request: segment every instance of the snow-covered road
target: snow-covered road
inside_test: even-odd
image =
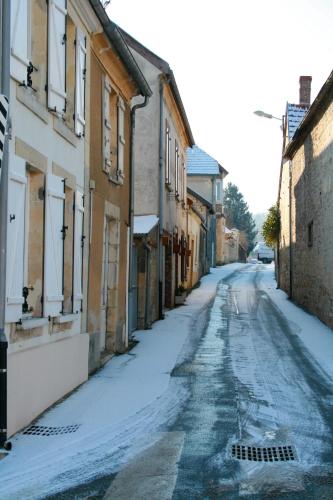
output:
[[[192,292],[186,301],[186,305],[167,312],[165,320],[154,323],[152,330],[134,332],[139,343],[127,354],[113,358],[108,364],[69,397],[46,413],[35,423],[40,426],[52,427],[80,425],[75,433],[48,436],[25,435],[20,433],[12,440],[13,449],[7,457],[0,461],[0,499],[36,499],[61,492],[84,482],[115,473],[132,457],[159,439],[159,429],[173,421],[188,395],[186,386],[180,381],[170,377],[174,365],[192,350],[196,337],[201,333],[210,301],[215,297],[217,283],[236,269],[241,268],[243,264],[233,264],[215,269],[201,280],[201,286]]]
[[[178,470],[178,476],[173,498],[179,500],[186,498],[237,498],[244,495],[253,498],[268,498],[272,495],[284,498],[333,498],[333,385],[331,361],[333,357],[333,333],[312,317],[302,311],[289,315],[294,318],[299,314],[299,324],[287,320],[275,303],[286,310],[292,305],[292,312],[296,312],[296,307],[286,301],[281,292],[276,291],[270,268],[262,266],[246,266],[219,284],[216,298],[211,310],[209,324],[193,359],[178,367],[176,376],[183,377],[190,372],[190,399],[172,430],[183,431],[186,435]],[[241,447],[240,457],[233,456],[232,445]],[[293,453],[292,460],[288,460],[290,449]],[[312,352],[308,347],[317,345]],[[322,345],[331,350],[324,352]],[[288,450],[287,458],[283,446]]]
[[[187,305],[168,312],[165,320],[156,323],[151,331],[136,332],[136,337],[141,341],[130,353],[115,358],[77,391],[43,416],[36,424],[44,426],[80,425],[75,433],[48,437],[18,434],[13,441],[13,452],[0,462],[0,499],[38,499],[53,495],[58,499],[82,499],[92,495],[99,498],[108,490],[106,498],[118,499],[127,498],[150,498],[181,500],[185,498],[237,498],[244,495],[253,498],[269,498],[272,494],[280,498],[333,498],[333,432],[333,332],[317,320],[288,301],[284,293],[276,289],[272,266],[236,264],[215,269],[187,299]],[[232,444],[260,448],[292,446],[296,460],[267,462],[237,459],[232,456]]]

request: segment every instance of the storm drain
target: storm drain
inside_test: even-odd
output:
[[[296,460],[296,456],[295,449],[291,446],[283,446],[261,447],[256,447],[243,445],[233,444],[231,450],[232,457],[233,457],[239,460],[245,460],[261,462],[293,461]]]
[[[77,431],[79,427],[79,424],[72,424],[74,425],[62,426],[49,426],[31,425],[22,433],[28,435],[50,436],[73,433]]]

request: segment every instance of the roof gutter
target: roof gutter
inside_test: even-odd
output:
[[[89,0],[92,7],[110,41],[120,56],[121,59],[127,70],[133,78],[142,96],[149,97],[152,95],[152,91],[149,85],[136,62],[123,36],[115,23],[110,20],[101,3],[100,0]]]
[[[192,147],[195,143],[190,126],[186,113],[178,88],[173,72],[168,65],[170,71],[166,75],[171,88],[172,93],[180,112],[183,120],[190,145]]]

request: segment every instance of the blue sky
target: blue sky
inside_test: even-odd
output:
[[[285,110],[286,101],[298,103],[299,75],[312,75],[312,99],[314,99],[332,69],[333,39],[332,35],[333,1],[323,0],[228,0],[171,0],[164,2],[153,0],[112,0],[108,10],[110,17],[147,47],[167,61],[174,71],[196,143],[220,162],[229,172],[228,180],[236,183],[244,195],[253,213],[264,211],[276,201],[282,140],[279,121],[259,118],[253,114],[253,110],[260,109],[277,116],[282,116]]]

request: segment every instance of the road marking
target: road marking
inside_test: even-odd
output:
[[[184,444],[185,432],[169,432],[165,433],[160,433],[161,439],[154,445],[137,456],[122,470],[119,473],[111,484],[104,497],[104,500],[126,500],[130,499],[159,500],[171,500],[176,483],[178,472],[178,462],[180,458]]]
[[[236,314],[239,315],[239,311],[237,302],[235,294],[232,294],[233,299],[236,310]]]

